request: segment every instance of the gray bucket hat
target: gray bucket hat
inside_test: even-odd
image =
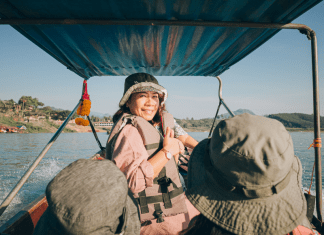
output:
[[[235,234],[287,234],[299,225],[309,227],[310,225],[306,217],[306,201],[301,188],[302,167],[300,161],[294,154],[293,143],[291,137],[282,124],[276,120],[248,114],[243,114],[220,122],[216,127],[211,139],[205,139],[196,146],[189,161],[188,178],[188,186],[185,193],[190,202],[208,219],[226,230]]]
[[[83,235],[120,234],[126,235],[140,234],[140,226],[138,209],[132,198],[128,195],[128,187],[126,179],[124,175],[115,164],[108,160],[100,160],[80,159],[72,163],[57,174],[54,178],[48,185],[46,191],[46,196],[48,203],[48,207],[38,222],[33,235],[58,235],[74,235],[72,234]]]
[[[124,90],[124,94],[119,104],[119,107],[121,107],[127,102],[129,98],[132,93],[148,91],[152,91],[156,92],[160,94],[164,94],[164,98],[163,102],[165,102],[167,98],[167,91],[164,87],[160,86],[156,78],[153,76],[149,74],[145,73],[136,73],[129,76],[125,79]]]

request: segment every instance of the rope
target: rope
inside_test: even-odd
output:
[[[322,146],[321,142],[321,138],[317,138],[313,140],[315,141],[310,145],[308,149],[310,149],[311,147],[315,147],[313,148],[317,147],[321,148]]]

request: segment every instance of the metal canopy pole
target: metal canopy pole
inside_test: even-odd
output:
[[[222,81],[220,77],[219,76],[215,77],[218,79],[219,83],[219,93],[218,91],[219,99],[219,104],[216,112],[215,117],[212,124],[208,137],[209,138],[211,138],[212,130],[213,132],[215,122],[217,118],[218,113],[221,106],[221,104],[223,104],[225,108],[231,116],[232,117],[236,116],[233,113],[228,107],[225,103],[222,97]]]
[[[313,84],[313,100],[314,122],[314,140],[319,139],[321,139],[320,130],[320,121],[319,98],[319,88],[318,69],[318,65],[317,42],[316,34],[313,30],[310,35],[311,37],[312,64]],[[318,220],[322,222],[322,182],[321,169],[322,171],[321,164],[321,146],[314,146],[315,152],[315,168],[316,190],[316,208]],[[317,142],[314,141],[314,145]]]
[[[189,26],[224,27],[243,27],[252,28],[287,29],[302,29],[312,31],[308,26],[301,24],[296,24],[290,23],[286,24],[276,23],[264,23],[242,22],[237,22],[205,21],[195,21],[173,20],[116,20],[112,20],[108,19],[104,20],[100,19],[0,19],[0,24],[15,25],[48,25],[52,24],[61,25],[152,25],[185,26]]]
[[[234,114],[228,107],[225,103],[222,97],[222,81],[220,77],[219,76],[215,77],[218,79],[219,83],[219,99],[220,101],[231,116],[232,117],[236,116]]]
[[[63,123],[48,143],[39,155],[34,162],[29,168],[24,175],[2,203],[0,206],[0,217],[13,199],[24,184],[35,169],[47,152],[54,143],[64,128],[78,108],[82,101],[83,100],[80,100],[72,112],[71,112]]]

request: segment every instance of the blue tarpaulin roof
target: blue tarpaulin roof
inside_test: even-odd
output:
[[[58,25],[18,25],[12,26],[18,31],[72,71],[84,78],[88,78],[92,76],[117,75],[127,75],[138,72],[145,72],[158,76],[217,76],[261,45],[280,30],[273,29],[236,28],[193,26],[128,25]],[[31,1],[21,0],[0,0],[0,18],[5,19],[71,19],[128,20],[151,20],[214,21],[280,23],[288,23],[321,1],[319,0],[187,0],[142,0],[138,1],[130,0],[35,0]]]

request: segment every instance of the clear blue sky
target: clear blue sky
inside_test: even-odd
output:
[[[259,115],[279,113],[292,113],[296,112],[309,114],[313,113],[312,98],[312,84],[311,61],[310,41],[296,30],[282,30],[265,44],[221,75],[223,82],[223,98],[232,111],[242,108],[250,110]],[[9,26],[0,25],[0,100],[14,99],[16,103],[22,95],[36,97],[47,106],[72,110],[80,97],[83,79],[65,68],[65,67],[21,35]],[[216,78],[210,77],[157,77],[159,81],[169,92],[169,98],[167,102],[167,108],[175,117],[180,118],[192,117],[196,119],[214,116],[218,105],[218,82]],[[92,103],[91,111],[112,114],[118,109],[118,104],[123,92],[123,85],[125,77],[107,77],[90,77],[88,88]],[[324,116],[324,86],[323,82],[324,68],[324,3],[322,2],[297,19],[292,23],[306,24],[316,32],[318,41],[319,72],[320,86],[320,105],[321,115]],[[219,113],[226,113],[223,107]]]

